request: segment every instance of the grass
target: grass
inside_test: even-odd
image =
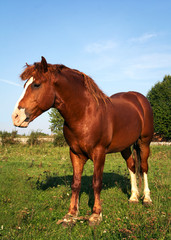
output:
[[[170,164],[170,146],[153,146],[149,162],[149,182],[153,204],[149,207],[142,206],[142,199],[137,205],[132,205],[127,202],[130,195],[130,181],[126,165],[120,154],[112,154],[107,156],[104,172],[103,183],[103,189],[101,193],[103,212],[103,222],[98,226],[94,227],[90,227],[86,221],[77,222],[74,227],[63,228],[63,225],[57,225],[57,221],[67,213],[70,201],[71,193],[70,185],[72,180],[72,168],[69,157],[68,148],[54,148],[51,143],[41,144],[41,145],[30,147],[18,144],[0,147],[0,238],[4,240],[9,239],[116,239],[170,239],[169,231],[170,217],[169,208],[171,199],[170,192],[170,174],[169,170]],[[80,216],[90,215],[93,207],[93,192],[91,188],[93,169],[93,163],[89,160],[85,166],[82,181],[82,186],[80,196]]]

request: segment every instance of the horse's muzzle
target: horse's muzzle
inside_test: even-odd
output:
[[[29,124],[30,121],[28,120],[30,119],[28,114],[26,112],[24,108],[18,109],[20,108],[16,108],[13,113],[12,116],[12,118],[14,126],[26,128]]]

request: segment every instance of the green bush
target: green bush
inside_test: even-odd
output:
[[[10,133],[6,131],[0,131],[0,134],[2,146],[4,146],[8,144],[13,144],[17,142],[16,140],[15,142],[15,138],[17,137],[17,131],[13,131]]]
[[[39,142],[38,137],[40,136],[40,132],[36,131],[32,131],[30,135],[29,136],[28,141],[27,139],[27,144],[30,146],[36,145],[40,144],[40,140]]]
[[[62,147],[67,145],[66,141],[62,133],[61,134],[55,135],[54,134],[54,138],[53,143],[55,147],[58,146],[58,147]]]

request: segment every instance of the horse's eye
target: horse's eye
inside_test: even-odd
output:
[[[42,85],[39,83],[33,83],[33,88],[37,89],[38,88]]]

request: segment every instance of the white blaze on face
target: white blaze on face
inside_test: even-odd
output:
[[[18,108],[19,103],[23,98],[25,94],[27,89],[29,86],[33,81],[33,77],[31,77],[27,82],[23,91],[23,92],[17,102],[15,106],[14,111]]]
[[[25,109],[23,108],[19,109],[19,107],[18,109],[20,101],[23,99],[28,88],[32,83],[33,81],[33,77],[31,77],[27,82],[25,86],[24,90],[16,104],[12,115],[12,119],[15,126],[27,127],[28,126],[28,122],[23,122],[25,121],[27,117],[25,111]]]

